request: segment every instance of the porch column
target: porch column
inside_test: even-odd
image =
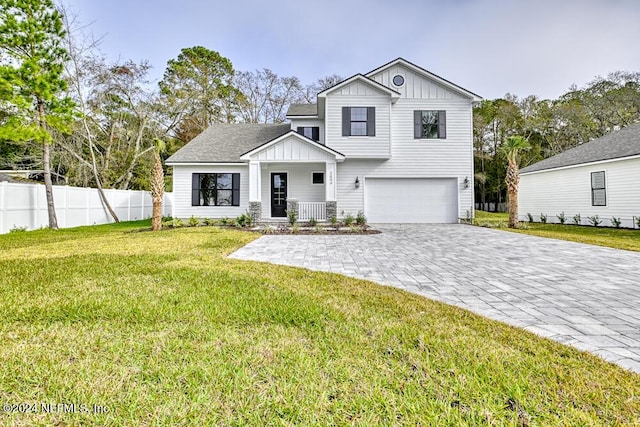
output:
[[[254,222],[260,221],[262,215],[261,196],[261,165],[259,161],[249,161],[249,212]]]
[[[325,193],[326,219],[330,221],[333,217],[337,217],[337,196],[336,187],[337,175],[336,177],[337,170],[335,161],[326,161],[325,180]]]
[[[336,194],[336,162],[328,160],[326,163],[326,168],[325,191],[325,201],[337,201]]]

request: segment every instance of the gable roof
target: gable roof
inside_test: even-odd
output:
[[[382,71],[390,67],[400,64],[419,74],[440,84],[468,98],[470,98],[475,102],[483,101],[482,97],[447,80],[435,74],[400,57],[367,73],[366,76],[369,77]]]
[[[519,172],[526,173],[577,165],[640,155],[640,123],[636,123],[589,142],[583,144],[524,168]]]
[[[318,112],[317,108],[317,104],[290,104],[286,114],[287,117],[294,116],[317,116]]]
[[[193,139],[166,160],[165,164],[194,163],[221,163],[240,162],[241,155],[263,144],[289,132],[291,128],[289,124],[272,125],[262,124],[214,124]]]
[[[401,94],[398,92],[388,87],[383,85],[372,79],[359,73],[358,73],[322,91],[317,94],[318,97],[324,97],[328,94],[332,92],[350,84],[356,81],[359,81],[372,87],[377,90],[387,94],[393,98],[394,100],[399,98]]]
[[[307,144],[314,149],[322,152],[339,161],[343,161],[345,157],[343,154],[333,149],[306,137],[291,129],[290,131],[252,149],[240,156],[241,160],[249,160],[251,156],[253,156],[271,147],[281,143],[290,137],[306,145]]]

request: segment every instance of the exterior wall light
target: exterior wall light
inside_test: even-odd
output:
[[[357,190],[360,186],[360,183],[358,175],[355,180],[355,187]]]
[[[463,182],[464,188],[465,189],[469,188],[469,178],[467,177],[466,176]]]

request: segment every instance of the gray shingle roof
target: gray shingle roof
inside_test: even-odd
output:
[[[204,131],[167,159],[165,163],[179,163],[240,162],[240,155],[245,153],[290,131],[290,124],[271,125],[263,124],[214,124]]]
[[[290,104],[286,116],[313,116],[317,115],[317,104]]]
[[[564,152],[536,163],[521,170],[521,173],[525,173],[557,168],[614,159],[640,155],[640,122],[626,127],[597,139],[570,149]]]

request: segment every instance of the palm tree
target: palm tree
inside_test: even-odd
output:
[[[155,149],[153,150],[154,158],[154,165],[151,178],[151,191],[153,207],[152,216],[152,231],[160,231],[162,227],[162,203],[165,186],[164,185],[164,174],[160,154],[164,152],[166,147],[164,141],[157,138],[154,141]]]
[[[508,195],[508,207],[509,217],[508,228],[517,228],[519,224],[518,217],[518,197],[519,175],[519,152],[530,149],[531,147],[527,139],[521,136],[510,136],[507,140],[500,148],[501,151],[506,158],[508,163],[505,179],[505,183],[507,187]]]

